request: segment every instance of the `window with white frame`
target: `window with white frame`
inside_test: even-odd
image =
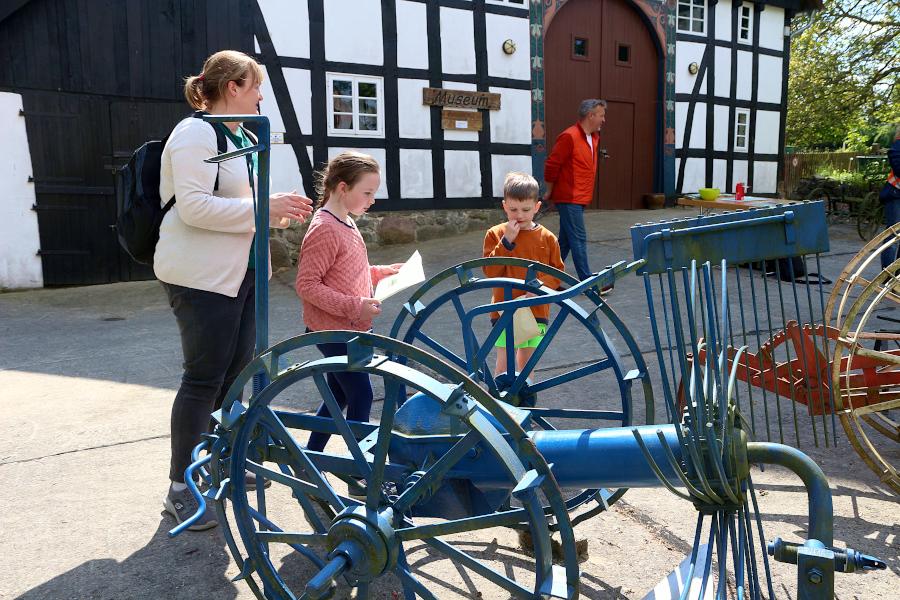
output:
[[[734,137],[734,150],[739,151],[747,151],[749,147],[749,131],[750,113],[749,109],[739,109],[736,109],[736,115]]]
[[[706,0],[678,0],[677,30],[682,32],[697,33],[701,34],[705,33],[706,5]]]
[[[739,40],[748,42],[751,41],[752,34],[753,4],[744,4],[739,7],[739,15],[738,34]]]
[[[488,3],[497,4],[504,4],[522,7],[527,7],[526,0],[487,0]]]
[[[384,131],[383,122],[383,82],[382,78],[331,73],[327,75],[328,103],[328,135],[382,136]]]

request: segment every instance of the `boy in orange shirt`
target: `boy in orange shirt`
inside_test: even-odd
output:
[[[559,243],[555,235],[544,227],[534,222],[534,217],[540,206],[538,182],[530,175],[520,172],[511,172],[505,177],[502,206],[509,221],[492,227],[486,234],[483,246],[483,257],[516,257],[543,263],[563,271],[565,267],[561,259]],[[538,305],[531,308],[542,334],[516,344],[516,370],[521,371],[538,346],[546,331],[550,313],[549,305]],[[492,266],[483,268],[486,277],[501,277],[525,279],[527,268],[514,266]],[[495,345],[498,349],[495,376],[507,371],[505,332],[502,332]],[[561,283],[559,279],[545,275],[540,278],[543,285],[556,290]],[[492,302],[504,301],[502,289],[496,287],[493,291]],[[527,294],[522,290],[513,290],[513,299]],[[491,313],[492,324],[499,318],[499,313]]]

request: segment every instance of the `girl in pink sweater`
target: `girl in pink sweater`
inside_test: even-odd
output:
[[[375,203],[374,197],[380,183],[380,167],[373,157],[358,152],[346,151],[333,158],[322,173],[318,173],[317,192],[323,204],[314,215],[301,246],[295,289],[303,304],[303,317],[307,331],[340,330],[369,331],[375,316],[381,313],[380,302],[372,297],[375,284],[385,276],[397,273],[401,264],[386,266],[369,266],[365,242],[350,215],[359,216]],[[371,385],[367,373],[328,373],[327,380],[330,389],[341,409],[347,408],[347,419],[353,421],[368,421],[373,397]],[[313,432],[307,445],[308,450],[323,451],[330,434]],[[346,354],[346,344],[318,344],[318,349],[327,357]],[[323,402],[316,416],[332,416]]]

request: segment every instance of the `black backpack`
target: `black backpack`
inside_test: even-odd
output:
[[[156,246],[159,239],[160,226],[164,216],[176,202],[174,196],[162,207],[159,193],[161,157],[167,138],[145,142],[135,151],[126,166],[119,171],[120,180],[117,197],[117,213],[116,228],[120,244],[136,262],[152,266]],[[218,154],[227,152],[227,143],[225,135],[221,128],[215,127]],[[197,110],[192,116],[200,119],[205,113]],[[218,172],[213,189],[218,190]]]

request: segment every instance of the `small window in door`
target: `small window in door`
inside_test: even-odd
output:
[[[587,37],[572,36],[572,59],[579,60],[588,60],[589,56],[589,41]]]
[[[620,66],[631,66],[631,50],[630,45],[617,42],[616,45],[616,64]]]

